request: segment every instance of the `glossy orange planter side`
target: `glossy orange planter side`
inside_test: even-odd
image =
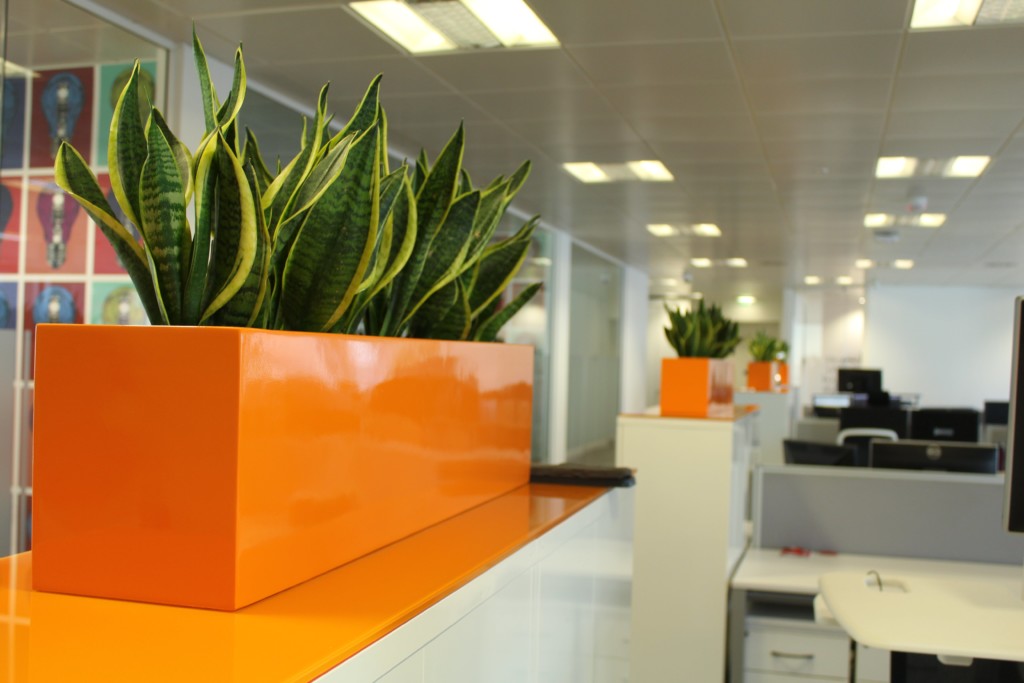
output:
[[[33,583],[40,590],[228,610],[241,608],[523,485],[529,478],[533,348],[524,346],[215,328],[72,326],[40,326],[37,338],[34,443]]]
[[[662,416],[683,417],[733,417],[733,362],[728,359],[694,358],[685,357],[681,358],[662,358],[662,365],[660,407]]]
[[[747,387],[754,391],[767,391],[782,392],[788,390],[788,368],[786,363],[775,361],[754,361],[747,364]]]

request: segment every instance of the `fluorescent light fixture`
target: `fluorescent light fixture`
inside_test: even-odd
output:
[[[710,268],[712,265],[712,260],[709,258],[698,257],[696,258],[691,258],[690,263],[693,267],[698,268]]]
[[[499,47],[503,44],[494,33],[488,29],[468,7],[458,0],[431,0],[427,2],[413,2],[410,6],[413,10],[440,32],[461,48],[490,48]]]
[[[893,225],[895,219],[893,215],[881,213],[872,213],[868,214],[865,214],[863,223],[866,228],[878,228],[887,227]]]
[[[947,217],[946,214],[938,213],[922,213],[917,217],[916,224],[921,227],[932,228],[937,228],[941,226],[945,223]]]
[[[950,160],[943,171],[943,175],[947,177],[962,177],[967,178],[980,176],[991,160],[991,156],[958,156]]]
[[[757,302],[756,297],[751,295],[739,295],[736,299],[737,303],[741,305],[748,306],[753,304]]]
[[[916,0],[911,21],[911,28],[929,28],[955,26],[973,26],[983,0]]]
[[[1024,4],[1019,0],[985,0],[975,21],[975,25],[979,25],[1005,23],[1024,22]]]
[[[677,279],[673,278],[662,278],[658,280],[660,284],[667,287],[676,287],[679,283]]]
[[[808,275],[803,278],[804,284],[813,286],[821,284],[821,277],[814,275]]]
[[[596,164],[592,162],[570,162],[563,164],[563,167],[571,174],[584,183],[602,183],[611,181],[610,176]]]
[[[532,264],[542,267],[550,267],[553,263],[551,258],[547,257],[540,256],[532,258]]]
[[[844,286],[848,286],[853,284],[853,278],[849,276],[838,276],[835,281],[837,285]]]
[[[632,161],[627,163],[629,170],[638,178],[644,181],[653,182],[666,182],[673,181],[674,177],[664,165],[662,162],[655,160],[642,160],[640,161]]]
[[[693,292],[690,294],[690,298],[695,300],[699,300],[704,298],[704,296],[702,292]]]
[[[647,227],[648,232],[657,237],[666,237],[678,235],[679,231],[673,226],[669,224],[648,224]]]
[[[365,0],[349,3],[350,8],[397,43],[410,52],[415,54],[454,50],[457,46],[404,3],[398,0]]]
[[[918,159],[911,157],[880,157],[877,162],[875,174],[877,178],[896,178],[909,177],[913,175],[917,166]]]
[[[858,304],[863,305],[866,303],[866,298],[864,297],[859,297],[858,300]]]
[[[906,270],[914,268],[914,261],[910,259],[897,259],[892,262],[892,266],[897,269],[902,269]]]
[[[875,266],[874,260],[863,258],[855,260],[855,266],[859,269],[869,269]]]
[[[532,46],[557,46],[560,42],[549,29],[536,15],[526,3],[521,0],[461,0],[463,4],[507,47]],[[432,3],[418,3],[424,5]]]
[[[725,262],[727,266],[734,268],[745,268],[749,265],[745,258],[737,257],[733,257],[731,258],[727,258]]]
[[[700,223],[692,225],[692,230],[695,235],[709,237],[721,237],[721,231],[717,225],[712,223]]]

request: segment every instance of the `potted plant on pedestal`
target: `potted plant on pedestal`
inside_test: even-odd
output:
[[[787,342],[769,335],[760,330],[750,342],[748,347],[753,360],[747,367],[747,387],[753,391],[763,391],[782,392],[788,390],[788,369],[786,361],[789,348]]]
[[[33,582],[36,589],[199,607],[238,609],[526,483],[529,475],[533,348],[485,343],[539,288],[533,285],[502,307],[501,295],[526,257],[536,219],[505,239],[494,239],[497,224],[528,175],[529,164],[478,188],[461,166],[465,134],[461,125],[432,165],[424,153],[410,166],[388,168],[386,120],[376,77],[347,125],[331,130],[325,86],[296,158],[273,171],[261,158],[256,135],[236,124],[247,86],[241,50],[236,53],[233,86],[223,103],[218,98],[198,38],[194,44],[207,132],[194,150],[176,138],[159,112],[140,109],[138,64],[117,103],[110,130],[109,177],[117,203],[141,234],[141,243],[121,221],[80,153],[62,144],[55,165],[56,182],[82,205],[114,247],[136,287],[153,327],[39,326],[35,381]]]
[[[685,417],[733,417],[733,363],[727,359],[740,342],[738,324],[725,318],[717,304],[707,307],[701,299],[696,308],[684,312],[666,307],[670,323],[665,329],[666,337],[679,357],[662,359],[661,392],[660,403],[662,416]]]

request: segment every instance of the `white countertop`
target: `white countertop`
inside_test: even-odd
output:
[[[821,593],[833,617],[854,640],[870,647],[922,654],[936,654],[941,656],[1024,661],[1024,573],[1019,566],[948,563],[976,569],[968,573],[921,572],[910,568],[876,569],[881,577],[883,590],[879,590],[875,579],[860,571],[840,571],[825,573],[820,580]]]

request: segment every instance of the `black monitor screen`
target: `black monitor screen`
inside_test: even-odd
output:
[[[848,368],[838,368],[837,387],[838,391],[862,394],[882,393],[882,371],[878,369]]]
[[[912,439],[955,441],[964,442],[975,442],[979,440],[979,425],[980,415],[978,411],[970,409],[923,408],[911,412],[911,431],[910,435]]]
[[[808,441],[785,439],[783,443],[784,451],[784,459],[787,464],[810,465],[855,466],[856,449],[852,446]]]
[[[870,445],[870,467],[885,468],[995,474],[998,470],[999,448],[994,444],[912,440],[889,441],[874,440]]]
[[[983,422],[987,425],[1007,425],[1009,418],[1009,401],[985,401],[984,405]]]
[[[894,431],[899,439],[909,437],[909,410],[897,407],[852,407],[840,410],[840,430],[855,428],[871,428],[886,429]]]

